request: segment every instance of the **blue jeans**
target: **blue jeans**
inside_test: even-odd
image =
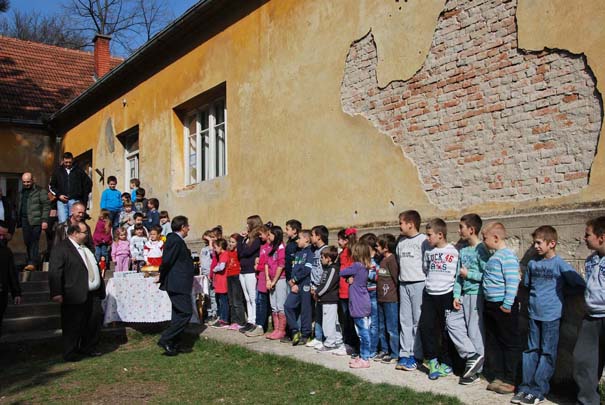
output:
[[[390,354],[392,358],[398,358],[399,350],[399,306],[398,302],[378,302],[379,334],[381,349],[382,350]]]
[[[266,332],[268,325],[268,315],[269,299],[269,295],[267,292],[263,292],[257,291],[256,296],[256,319],[255,324],[258,326],[262,326]]]
[[[105,257],[106,266],[109,266],[110,263],[109,258],[108,249],[108,245],[102,244],[95,246],[95,257],[98,263],[100,262],[101,257]]]
[[[359,337],[360,343],[360,356],[363,360],[367,360],[371,357],[370,346],[370,339],[371,317],[364,317],[362,318],[353,318],[354,323],[356,331]]]
[[[64,203],[58,200],[57,201],[57,208],[58,222],[61,223],[65,222],[70,215],[71,208],[78,200],[71,199],[66,203]]]
[[[284,307],[288,326],[293,333],[300,330],[301,333],[303,338],[309,338],[311,335],[312,307],[312,300],[308,283],[305,287],[304,285],[299,286],[299,292],[297,293],[290,292],[287,297]],[[298,318],[300,314],[300,329],[298,325]]]
[[[219,319],[223,321],[224,322],[228,322],[229,320],[229,314],[228,295],[223,293],[215,293],[218,309],[218,313]]]
[[[112,230],[114,231],[119,227],[119,223],[120,211],[109,211],[110,216],[110,220],[112,223]]]
[[[379,325],[378,314],[377,291],[375,290],[369,292],[370,299],[371,305],[371,309],[370,342],[370,348],[371,356],[374,356],[377,352],[378,345],[379,341]],[[386,350],[382,347],[381,345],[381,350]]]
[[[523,380],[518,390],[537,396],[542,399],[549,393],[550,386],[549,382],[554,372],[556,363],[559,334],[560,319],[553,321],[541,321],[529,319],[528,348],[522,355],[523,375]]]

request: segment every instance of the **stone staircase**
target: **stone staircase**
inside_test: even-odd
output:
[[[48,273],[39,271],[29,272],[22,271],[19,275],[22,294],[22,301],[21,305],[15,305],[9,297],[9,303],[2,324],[2,336],[0,336],[0,343],[39,340],[61,337],[60,305],[51,301],[48,283]],[[107,270],[105,274],[105,280],[111,278],[114,270]],[[104,328],[103,329],[111,332],[112,328]]]
[[[20,272],[22,296],[22,303],[18,306],[9,301],[2,325],[2,335],[0,342],[13,342],[23,340],[34,340],[60,336],[60,305],[50,301],[48,281],[48,272]]]

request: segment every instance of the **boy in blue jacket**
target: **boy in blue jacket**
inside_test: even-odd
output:
[[[529,321],[528,348],[522,354],[523,379],[518,391],[512,399],[510,403],[525,404],[536,404],[542,402],[549,391],[549,382],[554,372],[556,364],[560,322],[563,308],[563,284],[584,287],[584,281],[573,267],[556,254],[555,250],[558,239],[557,231],[551,226],[541,226],[532,233],[534,249],[540,258],[534,260],[530,260],[524,276],[524,284],[529,290]]]
[[[117,229],[119,225],[119,217],[122,206],[121,192],[116,189],[117,183],[117,178],[114,176],[109,176],[107,180],[108,188],[103,191],[101,198],[100,206],[101,210],[105,210],[109,211],[113,230]]]
[[[284,307],[288,326],[292,332],[292,345],[306,344],[311,335],[311,325],[312,305],[310,289],[310,276],[314,261],[314,253],[311,247],[311,230],[302,230],[299,234],[297,244],[300,250],[296,255],[293,264],[291,276],[289,283],[291,290],[287,297]],[[300,315],[300,330],[297,323],[298,315]]]

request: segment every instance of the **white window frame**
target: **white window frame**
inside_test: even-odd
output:
[[[219,177],[228,175],[227,148],[227,110],[225,97],[220,97],[207,104],[189,113],[186,117],[184,124],[184,144],[185,184],[190,185],[196,184]],[[195,134],[196,156],[195,166],[197,169],[196,176],[192,177],[190,158],[190,136],[191,138],[190,128],[193,120],[195,120]],[[216,122],[219,110],[222,105],[223,122],[218,124]],[[218,140],[220,133],[220,126],[222,126],[223,141],[222,151]],[[207,127],[202,130],[202,126],[206,121],[206,114],[207,116]]]
[[[125,163],[124,190],[130,191],[130,178],[139,178],[139,149],[134,149],[136,150],[129,151],[125,149],[124,161]],[[130,170],[130,160],[135,160],[135,174],[136,175],[132,176]]]

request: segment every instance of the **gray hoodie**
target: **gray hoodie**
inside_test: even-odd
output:
[[[601,257],[595,252],[586,259],[585,264],[585,272],[586,282],[585,299],[587,311],[591,317],[601,318],[605,317],[605,257]]]

